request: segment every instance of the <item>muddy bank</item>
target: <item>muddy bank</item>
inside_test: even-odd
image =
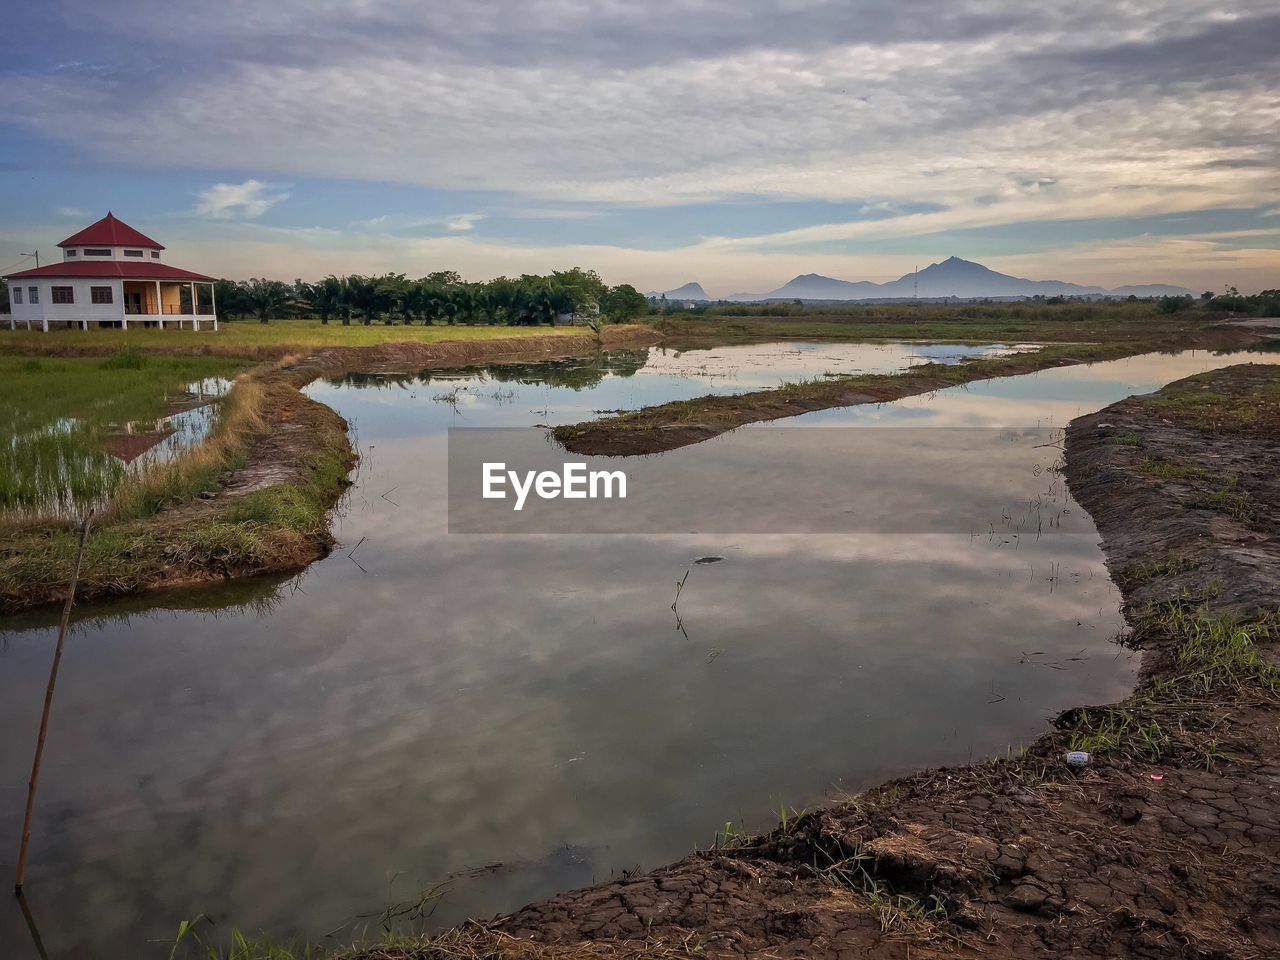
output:
[[[214,450],[192,453],[226,465],[182,500],[145,517],[100,523],[91,534],[76,597],[83,601],[213,581],[297,570],[328,554],[334,545],[326,514],[340,500],[357,457],[347,437],[347,424],[336,412],[299,392],[314,379],[357,371],[414,371],[482,363],[544,359],[588,354],[604,348],[656,343],[659,335],[644,326],[605,327],[600,338],[587,334],[328,348],[252,370],[232,391],[251,398],[253,410],[238,417],[246,422]],[[0,541],[0,614],[65,600],[76,537],[66,525],[11,529]]]
[[[975,381],[1029,373],[1049,368],[1114,359],[1155,351],[1194,348],[1228,349],[1246,346],[1262,338],[1256,333],[1218,328],[1195,331],[1158,339],[1132,340],[1092,344],[1060,344],[1013,356],[969,360],[953,365],[929,363],[898,374],[852,376],[790,385],[729,396],[709,396],[664,404],[556,428],[552,435],[571,452],[586,455],[629,456],[663,452],[703,441],[749,423],[771,421],[823,409],[891,401]]]
[[[887,783],[846,801],[797,817],[762,837],[719,836],[715,846],[671,865],[555,897],[493,922],[370,955],[379,957],[686,956],[819,957],[1044,957],[1259,958],[1280,955],[1280,677],[1270,662],[1280,642],[1280,528],[1280,368],[1243,365],[1174,383],[1157,394],[1126,400],[1074,422],[1067,431],[1065,473],[1072,491],[1097,521],[1107,559],[1125,595],[1134,644],[1144,651],[1140,688],[1121,704],[1068,710],[1022,756],[970,766],[929,770]],[[1092,751],[1091,765],[1075,773],[1062,760],[1069,747]]]

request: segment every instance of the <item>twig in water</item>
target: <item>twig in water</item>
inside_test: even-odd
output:
[[[94,510],[90,509],[84,519],[69,586],[67,598],[62,614],[57,642],[46,691],[29,785],[15,879],[15,894],[21,897],[24,881],[25,867],[28,851],[34,802],[57,676],[61,660],[86,542]]]
[[[671,606],[671,610],[676,611],[681,592],[690,572],[691,568],[689,568],[681,579],[676,582],[676,591],[675,598]]]

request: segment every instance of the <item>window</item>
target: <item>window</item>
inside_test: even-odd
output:
[[[155,250],[151,251],[151,257],[154,259],[160,259],[160,252]]]
[[[23,302],[23,291],[21,287],[14,287],[12,290],[13,303],[21,305]]]
[[[91,289],[91,302],[95,304],[109,304],[113,303],[113,289],[109,286],[93,286]]]
[[[28,302],[31,304],[39,304],[39,288],[36,286],[28,286]]]
[[[54,304],[74,304],[74,299],[73,288],[69,286],[51,286],[51,302]]]
[[[73,249],[69,249],[65,251],[66,258],[76,257],[78,252],[77,250]]]
[[[86,248],[83,253],[87,256],[111,256],[111,250],[102,248]]]
[[[124,256],[129,257],[136,257],[140,258],[144,255],[142,250],[133,250],[125,249],[124,252]]]

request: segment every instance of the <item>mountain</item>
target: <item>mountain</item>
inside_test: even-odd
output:
[[[713,300],[698,282],[689,282],[677,288],[663,292],[651,292],[645,295],[652,298],[668,297],[668,299],[683,300],[699,300],[708,301]]]
[[[868,281],[848,281],[830,278],[815,274],[806,274],[794,278],[782,287],[766,296],[773,298],[824,299],[838,300],[855,299],[878,296],[881,285]]]
[[[1114,290],[1053,280],[1032,280],[999,273],[980,264],[954,257],[889,282],[847,281],[811,274],[798,276],[778,289],[762,294],[739,294],[728,299],[746,301],[795,299],[808,300],[894,300],[954,298],[968,299],[1046,296],[1148,296],[1181,295],[1192,292],[1181,287],[1153,284],[1120,287]]]

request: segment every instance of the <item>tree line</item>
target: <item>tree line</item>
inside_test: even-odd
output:
[[[292,283],[262,278],[241,281],[219,280],[214,288],[218,313],[226,318],[251,317],[263,323],[278,317],[312,317],[324,324],[421,323],[527,325],[578,323],[596,327],[603,323],[623,323],[649,311],[647,299],[629,284],[607,286],[595,271],[574,268],[545,275],[524,275],[518,278],[499,277],[488,282],[468,283],[453,271],[439,271],[418,279],[409,279],[403,274],[328,276],[316,282],[297,280]]]

